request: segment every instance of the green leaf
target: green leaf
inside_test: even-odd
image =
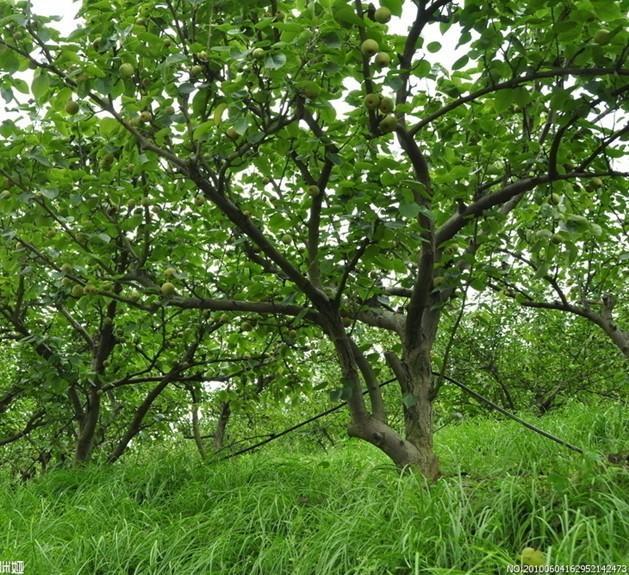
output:
[[[49,199],[54,199],[59,196],[59,191],[56,189],[44,189],[40,190],[41,195]]]
[[[331,48],[336,49],[341,47],[341,37],[335,32],[329,32],[321,35],[321,39],[322,43],[326,45],[327,47]]]
[[[37,103],[41,103],[46,97],[49,89],[50,83],[50,78],[47,72],[40,69],[35,72],[33,81],[31,85],[31,90],[35,100]]]
[[[30,92],[27,82],[19,78],[13,78],[12,82],[14,87],[21,93],[24,94],[29,94]]]
[[[416,203],[404,203],[400,203],[399,211],[402,216],[406,218],[412,219],[417,217],[421,210],[420,206]]]
[[[214,120],[211,120],[204,122],[197,127],[194,131],[193,136],[195,140],[201,140],[204,136],[208,134],[214,130],[216,126]]]
[[[17,72],[20,68],[20,60],[16,54],[11,50],[7,48],[0,46],[0,70],[10,73]]]
[[[498,90],[494,95],[494,107],[497,113],[502,113],[509,109],[514,103],[513,90]]]
[[[108,117],[104,117],[99,120],[100,129],[101,133],[104,137],[109,137],[111,136],[120,130],[120,126],[117,120]]]
[[[239,135],[244,135],[247,130],[249,126],[249,121],[246,116],[242,116],[237,118],[233,125],[233,126]]]
[[[429,76],[431,72],[432,66],[430,62],[426,60],[421,60],[414,66],[413,71],[413,75],[422,78]]]
[[[436,41],[431,41],[433,42],[428,43],[426,47],[426,48],[430,53],[434,53],[438,52],[441,48],[441,43]]]
[[[452,67],[453,70],[457,70],[462,68],[468,63],[469,59],[469,58],[466,54],[455,61]]]
[[[285,54],[281,53],[277,53],[269,56],[265,59],[264,66],[265,68],[272,69],[276,70],[281,68],[287,63],[287,58]]]
[[[213,112],[213,120],[214,124],[218,126],[222,121],[222,116],[224,112],[227,108],[228,107],[227,103],[223,102],[216,106]]]
[[[337,0],[331,7],[333,17],[342,27],[362,26],[363,22],[358,18],[352,5],[348,4],[345,0]]]
[[[601,19],[605,21],[610,21],[624,18],[623,14],[620,7],[621,3],[609,1],[610,0],[591,0],[591,5],[592,3],[594,13]]]

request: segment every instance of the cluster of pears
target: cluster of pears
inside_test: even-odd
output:
[[[361,53],[369,59],[375,56],[374,62],[377,67],[382,68],[387,67],[390,62],[390,57],[388,53],[380,50],[379,44],[373,39],[365,39],[361,45]],[[378,9],[374,10],[372,5],[371,9],[367,12],[370,18],[378,23],[385,24],[390,21],[392,15],[390,9],[385,6],[380,6]]]
[[[160,286],[160,291],[162,296],[168,298],[173,296],[176,292],[176,288],[174,284],[170,281],[166,281]],[[164,276],[169,280],[174,278],[177,274],[177,270],[172,267],[168,267],[164,272]]]
[[[95,293],[97,290],[94,285],[89,283],[84,286],[80,284],[76,283],[74,279],[70,277],[74,272],[73,266],[69,263],[65,263],[61,266],[60,270],[63,275],[62,285],[67,288],[71,288],[70,291],[71,296],[75,298],[79,298],[87,294]]]
[[[365,39],[361,45],[361,53],[369,59],[375,56],[374,61],[375,65],[380,68],[387,67],[390,63],[390,57],[388,53],[380,50],[378,42],[372,39]]]
[[[379,122],[379,128],[382,133],[387,133],[395,130],[398,121],[393,113],[395,107],[392,99],[375,93],[370,93],[365,96],[363,104],[369,110],[378,112],[383,115]],[[389,66],[390,62],[390,57],[388,53],[380,50],[380,46],[376,40],[369,38],[363,41],[360,47],[361,52],[366,59],[370,60],[374,58],[375,67],[382,68]],[[381,6],[369,15],[374,21],[384,24],[390,21],[391,17],[391,11],[386,6]]]
[[[393,99],[376,93],[370,93],[365,96],[363,103],[366,108],[371,111],[377,111],[383,116],[378,125],[381,132],[386,133],[393,131],[397,126],[397,119],[393,113],[395,106]]]

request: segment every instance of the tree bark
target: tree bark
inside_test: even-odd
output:
[[[420,468],[423,474],[429,479],[434,480],[439,476],[439,465],[438,460],[433,450],[433,414],[432,403],[434,399],[432,369],[430,353],[421,352],[405,360],[408,366],[408,376],[407,385],[410,393],[407,397],[413,396],[414,402],[404,406],[405,426],[406,439],[413,444],[418,451]]]
[[[222,404],[221,409],[216,428],[213,435],[213,448],[215,452],[223,449],[226,429],[231,413],[231,409],[229,401],[224,401]]]
[[[350,436],[365,440],[381,450],[402,470],[409,470],[418,472],[431,482],[439,476],[436,458],[432,452],[432,440],[429,445],[422,444],[419,448],[409,440],[402,437],[393,429],[379,420],[370,416],[359,423],[352,423],[348,430]]]
[[[622,330],[615,324],[611,321],[605,318],[598,323],[600,326],[612,341],[620,350],[626,358],[629,358],[629,333]]]
[[[167,374],[162,381],[149,392],[143,401],[136,410],[132,419],[123,436],[119,441],[107,460],[109,464],[116,462],[126,450],[129,444],[134,437],[140,433],[144,418],[147,414],[155,401],[170,382],[174,379]]]
[[[431,481],[439,477],[438,462],[432,450],[432,416],[431,397],[432,385],[430,359],[424,367],[427,371],[417,371],[418,376],[428,374],[428,379],[422,378],[414,382],[416,389],[420,394],[417,406],[406,414],[406,439],[375,415],[368,412],[364,403],[359,375],[360,370],[356,362],[355,345],[351,339],[345,332],[339,317],[338,322],[332,321],[326,326],[330,337],[333,341],[342,370],[345,385],[349,393],[348,404],[352,419],[347,431],[350,436],[365,440],[387,454],[397,467],[417,471]],[[407,374],[403,384],[410,390],[411,381]],[[379,406],[372,406],[372,410],[376,407],[378,412]]]
[[[98,389],[92,389],[89,394],[88,399],[88,403],[80,423],[79,431],[75,454],[75,462],[79,464],[87,462],[91,457],[94,439],[100,414],[100,394]]]
[[[403,401],[405,432],[406,441],[414,448],[413,464],[427,479],[432,480],[438,478],[440,474],[438,460],[433,449],[432,403],[434,396],[431,359],[429,351],[423,350],[408,355],[405,359],[401,360],[391,353],[385,355],[400,385]]]

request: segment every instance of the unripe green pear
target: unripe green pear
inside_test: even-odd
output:
[[[162,296],[166,297],[170,297],[174,295],[176,291],[175,285],[173,283],[169,282],[164,282],[166,283],[163,283],[160,289]]]
[[[605,29],[600,29],[594,34],[593,38],[594,42],[600,45],[605,44],[607,43],[611,35],[609,30]]]
[[[389,66],[390,62],[390,57],[388,53],[384,52],[377,52],[376,56],[374,61],[377,67],[383,68]]]
[[[68,263],[64,263],[61,267],[61,272],[65,275],[72,273],[73,269],[73,267]]]
[[[193,65],[190,69],[190,75],[194,77],[198,77],[202,75],[204,70],[202,66],[200,65]]]
[[[236,129],[232,127],[229,127],[226,132],[226,134],[230,139],[235,140],[239,139],[240,135]]]
[[[123,78],[130,78],[134,75],[135,71],[134,67],[132,64],[128,63],[124,63],[120,65],[119,70],[119,75]]]
[[[177,274],[177,270],[171,266],[164,271],[164,275],[171,278],[175,276]]]
[[[388,97],[383,97],[380,99],[379,108],[380,112],[384,114],[390,114],[393,112],[395,105],[393,99]]]
[[[106,153],[101,160],[101,166],[105,169],[109,169],[113,164],[115,158],[113,154],[109,153]]]
[[[377,42],[372,39],[366,39],[361,45],[361,50],[362,54],[370,58],[376,54],[379,50],[379,46]]]
[[[382,6],[375,10],[374,17],[375,21],[383,24],[389,22],[391,19],[391,11],[386,7]]]
[[[262,59],[265,55],[265,50],[262,48],[260,48],[259,47],[254,49],[251,53],[252,57],[257,60],[258,60]]]
[[[76,298],[81,298],[84,294],[84,289],[83,287],[79,285],[75,285],[72,289],[71,291],[71,295]]]
[[[380,96],[377,94],[371,93],[366,95],[363,101],[365,107],[369,110],[373,110],[377,109],[380,103]]]
[[[320,191],[319,187],[316,185],[309,185],[307,189],[308,194],[313,197],[318,195]]]
[[[66,113],[70,115],[74,115],[78,113],[79,111],[79,104],[75,101],[70,99],[66,104],[65,109]]]
[[[315,82],[310,80],[306,80],[301,82],[298,86],[300,92],[307,98],[313,100],[319,97],[321,93],[321,87]]]
[[[135,291],[132,291],[127,294],[127,298],[131,301],[133,302],[137,302],[140,298],[140,294],[139,293]]]
[[[379,122],[379,129],[384,133],[390,132],[396,129],[397,125],[397,118],[393,114],[389,114]]]

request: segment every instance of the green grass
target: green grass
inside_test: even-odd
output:
[[[591,450],[584,458],[510,423],[480,418],[444,429],[436,437],[445,477],[429,488],[413,475],[400,476],[384,457],[367,445],[349,440],[328,453],[287,455],[281,442],[256,454],[210,466],[201,466],[193,451],[152,451],[141,459],[128,460],[112,467],[52,472],[25,485],[5,485],[0,494],[0,560],[25,560],[27,574],[112,575],[148,574],[277,575],[395,575],[459,573],[503,573],[526,545],[545,550],[550,564],[594,564],[627,563],[629,474],[626,468],[602,464],[593,454],[626,450],[627,425],[620,407],[600,409],[576,405],[543,419],[537,424]]]

